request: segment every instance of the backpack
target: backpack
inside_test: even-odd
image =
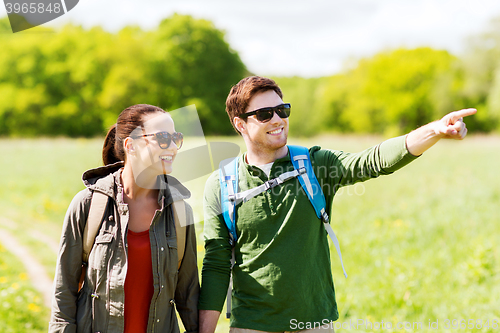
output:
[[[83,235],[82,272],[80,277],[78,290],[81,290],[86,272],[89,256],[92,249],[99,229],[103,220],[105,211],[109,200],[109,196],[97,191],[93,191],[89,212],[85,226]],[[186,224],[187,219],[186,212],[186,208],[184,200],[174,201],[172,204],[177,241],[178,263],[178,270],[180,267],[184,254],[186,238],[186,228],[181,226]]]
[[[319,183],[314,173],[310,159],[308,148],[300,146],[288,145],[288,149],[294,170],[282,174],[276,178],[268,180],[263,184],[257,187],[238,193],[238,157],[233,159],[227,164],[227,160],[222,162],[219,169],[219,178],[221,190],[221,202],[222,214],[230,236],[230,243],[232,247],[232,253],[231,268],[234,264],[234,248],[237,238],[235,223],[235,208],[239,203],[248,201],[254,197],[271,188],[278,186],[287,181],[297,177],[300,183],[313,207],[318,218],[323,221],[323,225],[335,246],[340,260],[345,277],[347,278],[347,274],[344,268],[342,257],[338,240],[329,222],[329,217],[326,211],[326,201]],[[227,318],[230,318],[231,291],[232,287],[232,277],[230,284],[227,297]]]

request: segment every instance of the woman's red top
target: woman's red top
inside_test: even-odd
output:
[[[124,314],[125,324],[124,333],[146,333],[148,324],[149,312],[151,302],[154,290],[153,283],[152,263],[149,230],[137,233],[128,230],[127,238],[128,240],[128,266],[125,284],[125,295]]]

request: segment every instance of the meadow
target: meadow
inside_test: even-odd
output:
[[[337,332],[405,331],[432,332],[464,331],[495,332],[500,331],[500,209],[500,136],[471,136],[461,142],[442,141],[408,166],[392,175],[341,189],[335,198],[331,216],[332,224],[341,244],[348,278],[344,278],[333,245],[331,261],[340,315],[336,328]],[[55,253],[65,212],[73,196],[82,189],[81,174],[86,170],[100,165],[101,139],[1,139],[0,180],[0,229],[7,230],[44,267],[49,277],[53,277],[56,259]],[[46,332],[49,312],[40,293],[33,288],[24,268],[10,252],[9,248],[0,244],[0,332]],[[359,151],[381,142],[382,137],[325,136],[312,139],[290,139],[290,143],[349,151]],[[200,221],[202,185],[192,185],[193,206]],[[202,221],[197,224],[200,269],[203,256]],[[218,332],[227,332],[229,322],[221,316]],[[243,144],[238,138],[208,138],[217,141],[227,140]]]

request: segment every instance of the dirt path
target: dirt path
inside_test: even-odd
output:
[[[6,229],[0,228],[0,243],[2,243],[5,249],[16,256],[24,266],[31,280],[32,284],[43,296],[44,304],[49,307],[51,306],[51,296],[53,288],[53,281],[49,277],[44,267],[34,258],[26,247],[18,242],[14,236],[8,231]]]
[[[39,231],[30,231],[30,236],[35,239],[42,242],[46,245],[51,249],[53,253],[57,255],[59,251],[59,244],[51,238],[45,234]]]

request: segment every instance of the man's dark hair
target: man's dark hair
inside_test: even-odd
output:
[[[226,101],[226,111],[235,130],[240,134],[234,125],[233,119],[246,112],[250,101],[253,96],[258,93],[273,90],[278,94],[280,98],[284,98],[281,90],[274,80],[268,78],[256,76],[251,76],[243,79],[232,87]]]

